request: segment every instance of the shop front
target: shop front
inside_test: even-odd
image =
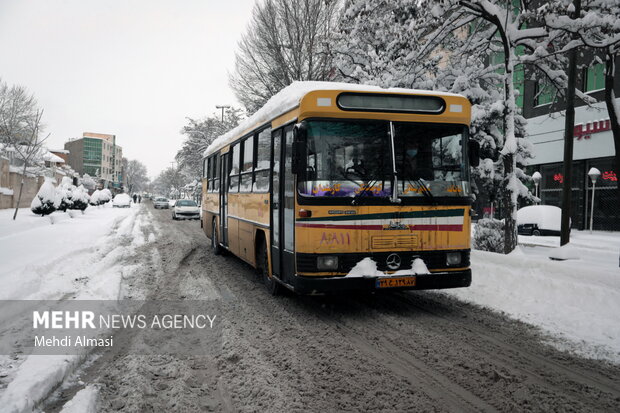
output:
[[[592,207],[592,198],[594,195],[593,220],[593,229],[597,230],[620,231],[620,208],[617,204],[615,192],[618,186],[618,171],[614,170],[613,162],[615,151],[608,115],[603,102],[590,107],[580,107],[575,110],[574,149],[572,179],[572,200],[571,207],[572,227],[578,229],[589,229],[590,216]],[[556,113],[551,116],[547,115],[529,119],[527,127],[529,138],[533,145],[535,158],[528,164],[527,171],[530,175],[537,171],[542,175],[539,190],[541,204],[561,206],[563,175],[564,120],[563,113]],[[588,173],[593,168],[599,169],[600,175],[593,186]]]

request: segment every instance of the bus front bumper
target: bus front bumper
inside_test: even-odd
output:
[[[471,285],[471,269],[455,271],[436,272],[428,274],[401,277],[397,276],[379,277],[349,277],[345,276],[333,277],[294,276],[289,281],[288,286],[293,289],[296,293],[303,294],[325,294],[349,291],[382,291],[405,290],[442,289],[452,288],[467,287]],[[391,283],[396,286],[378,287],[378,280],[410,278],[415,277],[414,285],[410,285],[402,286],[402,284],[412,284],[410,279],[406,283],[398,282]]]

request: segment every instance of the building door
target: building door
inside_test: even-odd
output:
[[[221,168],[220,172],[221,176],[220,197],[220,241],[223,245],[228,246],[228,228],[227,211],[228,207],[227,200],[228,202],[229,176],[229,161],[230,157],[228,152],[227,154],[220,155],[220,164]]]

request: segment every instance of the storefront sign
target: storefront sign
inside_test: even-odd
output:
[[[602,178],[603,180],[614,181],[618,181],[618,179],[616,173],[613,171],[604,171],[602,174]]]
[[[590,139],[592,134],[607,131],[611,129],[611,124],[609,119],[605,119],[607,120],[602,120],[589,122],[584,124],[579,124],[575,125],[574,130],[574,137],[578,140],[586,139]]]

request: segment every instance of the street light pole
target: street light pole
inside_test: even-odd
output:
[[[536,171],[532,176],[533,181],[534,179],[536,196],[538,199],[539,200],[535,203],[539,204],[540,203],[539,190],[539,184],[541,180],[542,176],[540,173],[541,172]]]
[[[232,106],[228,105],[216,105],[217,110],[218,109],[222,109],[220,110],[222,111],[221,118],[222,123],[224,119],[224,110],[229,108]]]
[[[591,180],[592,184],[592,198],[590,212],[590,233],[592,233],[593,229],[593,212],[594,204],[595,192],[595,188],[596,182],[601,173],[600,172],[597,168],[592,167],[589,171],[588,174]]]

